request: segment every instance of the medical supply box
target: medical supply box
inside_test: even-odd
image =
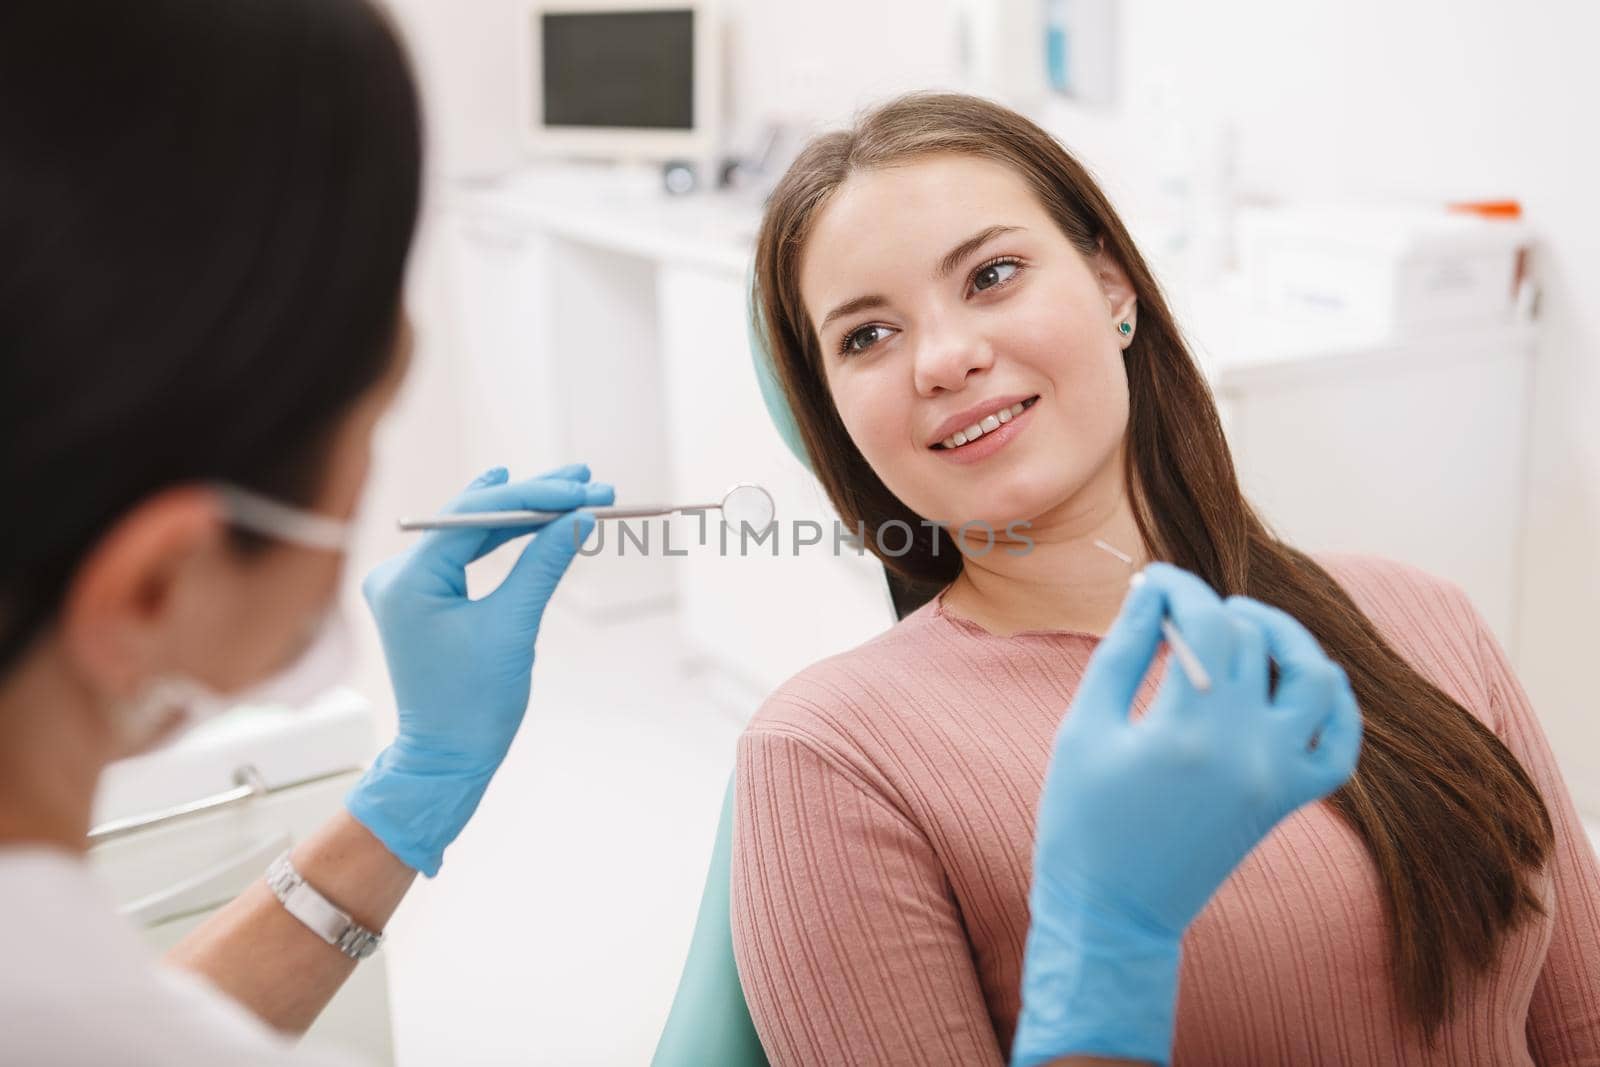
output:
[[[1267,315],[1367,328],[1377,335],[1398,336],[1431,329],[1508,323],[1527,310],[1519,299],[1532,296],[1525,282],[1529,229],[1519,220],[1438,208],[1347,206],[1258,207],[1240,212],[1238,231],[1239,262],[1253,308]]]

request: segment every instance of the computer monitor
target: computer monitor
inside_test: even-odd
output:
[[[718,13],[714,0],[535,0],[527,6],[524,99],[529,148],[536,155],[631,161],[713,158],[721,109]]]

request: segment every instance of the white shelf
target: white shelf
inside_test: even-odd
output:
[[[707,193],[673,196],[626,176],[612,176],[602,168],[545,167],[523,170],[492,183],[456,186],[448,195],[449,205],[480,224],[518,224],[600,249],[660,262],[680,263],[742,276],[748,269],[760,221],[761,202],[740,194]]]

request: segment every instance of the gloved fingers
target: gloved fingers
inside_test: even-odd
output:
[[[1161,641],[1160,624],[1167,608],[1164,587],[1152,582],[1134,584],[1126,595],[1118,616],[1090,659],[1073,702],[1073,715],[1105,716],[1124,721]]]
[[[376,570],[369,574],[362,587],[368,603],[376,607],[374,596],[377,591],[398,581],[405,568],[412,565],[430,545],[438,541],[440,534],[427,534],[408,552],[381,574]],[[497,466],[488,469],[476,477],[441,509],[441,513],[454,513],[467,510],[463,503],[474,493],[485,488],[504,484],[509,476],[507,467]],[[445,594],[465,596],[466,591],[465,574],[434,574],[426,565],[426,557],[422,557],[425,565],[419,570],[432,584],[443,583]],[[461,531],[457,536],[465,538],[478,535],[486,539],[490,531]]]
[[[580,482],[589,482],[591,475],[588,465],[580,462],[567,464],[556,468],[536,476],[537,480],[564,480]]]
[[[1230,610],[1257,622],[1266,636],[1269,652],[1278,664],[1280,673],[1277,689],[1272,702],[1276,710],[1295,718],[1295,732],[1312,727],[1323,719],[1337,694],[1349,686],[1343,670],[1329,659],[1316,639],[1305,627],[1286,612],[1261,602],[1241,597],[1229,602]]]
[[[539,525],[521,525],[504,529],[482,528],[432,531],[418,544],[409,557],[408,572],[426,583],[438,584],[439,591],[458,595],[465,593],[464,568],[492,547],[512,537],[521,536],[539,529]],[[537,510],[565,513],[588,503],[588,484],[562,479],[529,479],[521,481],[493,483],[471,488],[454,499],[446,512]]]
[[[393,582],[406,561],[406,556],[395,556],[380,562],[364,578],[362,584],[363,597],[371,608],[377,610],[378,601],[385,589]]]
[[[487,555],[506,543],[528,535],[532,532],[542,528],[537,526],[523,526],[489,530],[473,561]],[[614,487],[606,483],[580,481],[576,479],[570,479],[576,484],[584,485],[586,494],[581,507],[598,507],[613,504],[615,496]],[[573,464],[571,468],[561,468],[565,470],[577,468],[587,473],[588,467]],[[541,480],[549,480],[551,474],[540,476]]]
[[[1236,614],[1230,611],[1230,619],[1236,631],[1236,642],[1234,668],[1234,679],[1246,687],[1249,695],[1265,700],[1270,687],[1270,671],[1271,659],[1268,652],[1267,637],[1260,625],[1250,617]],[[1225,610],[1230,610],[1234,597],[1224,603]]]
[[[1312,785],[1317,791],[1313,799],[1320,799],[1344,785],[1354,774],[1358,764],[1363,732],[1362,716],[1353,691],[1346,684],[1334,701],[1329,713],[1307,740],[1309,746],[1313,738],[1316,747],[1307,753],[1313,771]]]
[[[477,487],[462,493],[447,506],[444,513],[525,510],[560,512],[584,505],[589,482],[571,479],[538,477]],[[525,532],[539,527],[523,527]]]
[[[540,531],[523,551],[510,573],[489,598],[498,612],[504,612],[517,632],[533,637],[537,633],[547,603],[582,545],[598,521],[591,515],[579,512],[553,521]]]
[[[1239,633],[1214,590],[1198,576],[1169,564],[1151,563],[1141,573],[1145,582],[1157,584],[1165,593],[1170,618],[1206,670],[1214,677],[1232,677],[1234,670]],[[1166,675],[1185,695],[1195,691],[1186,674],[1171,662]],[[1179,706],[1186,706],[1188,701],[1180,701]]]

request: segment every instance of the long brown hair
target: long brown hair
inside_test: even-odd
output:
[[[1492,963],[1509,931],[1543,908],[1531,880],[1552,848],[1552,827],[1542,797],[1514,756],[1476,717],[1409,666],[1324,568],[1271,533],[1242,496],[1211,394],[1177,328],[1160,289],[1117,215],[1086,170],[1043,130],[1014,112],[980,99],[952,94],[911,94],[872,110],[851,129],[820,136],[800,155],[774,191],[760,231],[755,272],[757,314],[813,467],[846,524],[864,523],[869,533],[898,518],[920,536],[903,556],[879,554],[886,566],[929,589],[946,584],[959,574],[962,558],[944,531],[922,523],[882,482],[850,440],[826,386],[820,348],[799,294],[799,262],[813,222],[833,192],[853,173],[946,152],[997,160],[1022,175],[1065,236],[1085,257],[1102,248],[1122,265],[1137,295],[1140,329],[1125,354],[1130,398],[1125,475],[1138,526],[1153,556],[1196,572],[1221,593],[1247,595],[1284,609],[1304,623],[1348,674],[1365,718],[1364,745],[1356,775],[1328,802],[1362,837],[1380,875],[1389,921],[1391,966],[1398,1003],[1430,1040],[1448,1016],[1463,978],[1478,975]]]

